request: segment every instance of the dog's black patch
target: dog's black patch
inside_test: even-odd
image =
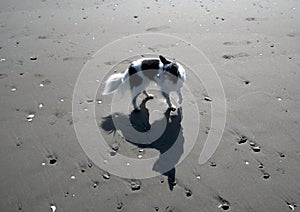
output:
[[[137,72],[138,72],[135,67],[131,64],[128,69],[129,77],[130,75],[129,82],[132,89],[135,86],[137,86],[141,84],[143,79],[141,78],[143,77],[138,76]]]
[[[155,70],[159,69],[159,67],[160,61],[157,59],[153,59],[149,60],[146,60],[142,61],[141,65],[141,69],[144,70],[155,69]]]
[[[135,67],[133,67],[132,63],[129,67],[128,72],[130,76],[135,74],[136,72],[137,74],[137,71]]]
[[[179,68],[177,64],[176,63],[172,63],[168,69],[167,70],[167,71],[177,77],[179,77],[179,73],[178,68]]]

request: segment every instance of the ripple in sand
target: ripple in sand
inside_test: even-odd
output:
[[[4,78],[8,77],[8,75],[4,73],[0,73],[0,79],[4,79]]]

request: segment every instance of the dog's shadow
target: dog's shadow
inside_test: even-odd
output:
[[[140,148],[150,148],[158,150],[160,154],[152,169],[168,177],[169,188],[173,191],[173,187],[176,183],[175,179],[176,173],[175,167],[183,153],[183,148],[184,140],[181,123],[182,119],[182,108],[177,109],[177,114],[171,114],[171,110],[166,110],[162,119],[154,121],[151,126],[149,119],[149,111],[146,107],[146,103],[149,99],[145,98],[140,105],[140,111],[132,111],[129,116],[124,114],[116,113],[103,118],[100,127],[108,133],[114,133],[118,130],[120,130],[127,141]],[[140,141],[145,141],[145,133],[151,129],[164,129],[161,135],[150,143],[143,143]]]

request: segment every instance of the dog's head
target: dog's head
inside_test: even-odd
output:
[[[163,70],[175,76],[175,77],[179,77],[180,73],[179,71],[179,67],[177,63],[173,61],[168,60],[164,57],[160,55],[159,58],[160,60],[163,64]]]

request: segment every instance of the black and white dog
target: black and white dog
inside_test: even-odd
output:
[[[134,110],[139,110],[139,108],[136,101],[139,94],[142,92],[146,95],[147,98],[153,98],[153,95],[149,94],[146,90],[147,86],[149,85],[150,81],[154,81],[160,86],[162,94],[166,100],[167,103],[170,110],[175,111],[176,107],[172,104],[170,98],[169,93],[173,91],[177,92],[179,98],[178,103],[181,104],[183,99],[181,89],[186,79],[186,74],[184,68],[177,62],[171,61],[160,55],[159,58],[144,58],[133,61],[126,71],[123,73],[117,73],[112,75],[107,79],[103,93],[104,96],[111,93],[118,89],[126,89],[125,85],[128,81],[130,86],[132,97],[132,102]]]

